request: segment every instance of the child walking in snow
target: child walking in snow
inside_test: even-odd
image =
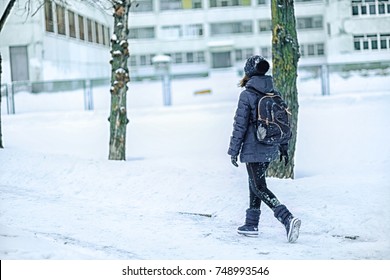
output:
[[[245,88],[240,95],[234,119],[233,130],[230,142],[228,153],[231,157],[232,164],[237,167],[238,155],[240,155],[240,161],[246,164],[249,180],[249,207],[246,211],[246,215],[245,224],[237,229],[237,233],[248,236],[257,236],[260,213],[260,206],[262,201],[273,210],[274,215],[284,226],[286,230],[288,242],[293,243],[298,239],[301,222],[298,218],[294,217],[285,205],[281,204],[277,197],[267,188],[265,174],[270,162],[276,158],[279,151],[280,155],[280,160],[284,159],[287,165],[288,159],[288,143],[283,143],[280,145],[266,145],[259,142],[256,138],[255,126],[254,123],[257,117],[257,103],[261,94],[273,92],[277,93],[273,86],[273,81],[271,76],[265,75],[269,68],[269,63],[262,57],[258,55],[254,55],[247,60],[244,69],[245,75],[240,82],[240,86]]]

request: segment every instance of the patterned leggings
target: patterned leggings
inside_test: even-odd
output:
[[[277,198],[267,187],[265,174],[269,164],[268,162],[260,162],[256,163],[246,163],[247,170],[248,174],[249,184],[249,208],[260,209],[261,201],[262,201],[269,207],[274,211],[275,207],[281,204]]]

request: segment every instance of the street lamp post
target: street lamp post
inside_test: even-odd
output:
[[[171,104],[171,87],[170,82],[171,84],[170,67],[171,58],[170,56],[162,55],[157,55],[152,58],[152,61],[155,67],[156,73],[157,75],[161,76],[163,93],[163,100],[164,106],[170,106]]]

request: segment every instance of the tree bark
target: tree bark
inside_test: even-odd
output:
[[[2,29],[5,24],[6,20],[11,12],[12,9],[16,1],[17,0],[10,0],[6,7],[4,12],[0,19],[0,33]]]
[[[112,58],[110,62],[112,66],[111,79],[111,86],[110,90],[111,94],[111,108],[109,120],[110,124],[110,132],[109,155],[109,160],[125,160],[126,156],[126,126],[129,121],[127,117],[127,110],[126,97],[128,88],[126,84],[130,81],[127,63],[129,57],[128,42],[128,15],[131,3],[131,0],[120,1],[113,1],[114,7],[114,33],[111,39],[112,48],[111,51]]]
[[[277,160],[271,163],[267,173],[268,176],[282,178],[294,178],[294,159],[297,133],[298,111],[298,95],[296,83],[297,75],[297,66],[299,58],[299,47],[296,30],[294,7],[294,0],[272,0],[271,6],[272,14],[272,52],[273,76],[276,89],[280,92],[289,107],[290,112],[292,113],[291,118],[292,137],[289,143],[289,162],[286,167],[283,161]]]

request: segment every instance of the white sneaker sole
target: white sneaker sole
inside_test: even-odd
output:
[[[258,231],[243,231],[237,230],[237,232],[238,234],[243,235],[249,237],[257,237],[258,235]]]
[[[295,243],[299,236],[299,232],[301,224],[301,220],[300,220],[297,218],[293,218],[290,222],[290,229],[288,233],[287,238],[289,243]]]

